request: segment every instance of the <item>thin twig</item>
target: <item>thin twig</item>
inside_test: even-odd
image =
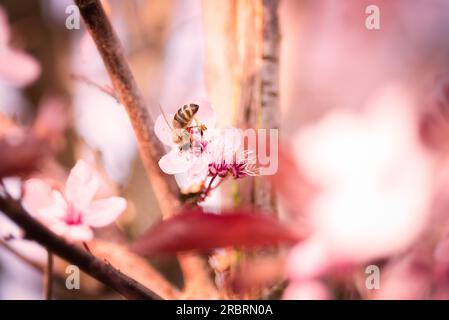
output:
[[[14,222],[24,230],[27,239],[36,241],[37,242],[65,260],[77,266],[82,270],[91,276],[122,295],[128,299],[136,299],[157,300],[162,298],[151,290],[145,287],[133,279],[120,272],[110,265],[105,263],[83,249],[68,243],[63,239],[57,236],[40,223],[31,217],[22,206],[20,201],[9,198],[0,197],[0,210]]]
[[[167,279],[148,263],[146,259],[131,252],[128,250],[127,246],[96,239],[89,243],[89,247],[92,253],[93,253],[104,261],[107,261],[119,269],[126,270],[127,274],[139,282],[143,285],[153,289],[158,294],[165,299],[178,299],[180,295],[178,288],[170,283]]]
[[[85,241],[83,241],[82,243],[83,247],[87,250],[86,251],[92,254],[91,250],[90,249]]]
[[[119,100],[113,89],[111,88],[107,85],[101,85],[95,82],[89,78],[83,75],[79,74],[71,73],[70,75],[73,79],[84,83],[95,88],[108,95],[119,103]]]
[[[208,185],[202,194],[199,199],[199,201],[204,201],[207,197],[212,189],[212,185],[215,179],[217,178],[218,174],[215,174],[211,179]]]
[[[53,255],[51,251],[47,249],[47,263],[44,274],[44,292],[45,298],[46,300],[50,300],[52,299],[53,279]]]
[[[216,190],[225,180],[223,177],[219,182],[214,185],[216,186],[214,186],[209,190],[211,191]]]

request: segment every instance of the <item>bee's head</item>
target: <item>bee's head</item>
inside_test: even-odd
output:
[[[194,115],[195,114],[196,114],[199,108],[199,105],[195,104],[190,104],[191,109]]]

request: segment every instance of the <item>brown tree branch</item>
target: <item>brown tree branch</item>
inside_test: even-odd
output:
[[[139,282],[143,285],[153,290],[164,299],[176,299],[180,297],[180,293],[178,289],[169,282],[143,258],[132,253],[125,247],[118,244],[108,242],[100,240],[93,240],[89,243],[89,247],[97,258],[107,261],[118,269],[127,270],[128,276]],[[0,247],[31,267],[38,272],[44,274],[46,265],[28,257],[5,241],[0,239]],[[60,286],[64,286],[67,274],[65,272],[66,262],[62,259],[58,261],[55,258],[55,264],[53,276],[56,284],[57,282]],[[95,297],[96,292],[92,290],[92,285],[80,287],[82,297]]]
[[[269,129],[279,129],[280,110],[279,105],[279,67],[280,45],[281,37],[278,16],[278,8],[279,0],[262,0],[262,35],[260,51],[260,72],[259,76],[260,86],[260,99],[259,116],[256,124],[258,128]],[[277,208],[275,192],[269,177],[262,176],[255,179],[254,197],[256,206],[265,211],[277,215]],[[273,146],[270,146],[270,152],[273,153]]]
[[[37,242],[65,260],[75,265],[88,274],[128,299],[135,299],[158,300],[162,298],[154,292],[122,273],[111,265],[100,260],[91,254],[76,246],[68,243],[63,239],[57,236],[29,215],[22,206],[20,202],[9,197],[0,197],[0,210],[14,222],[24,230],[27,239],[33,240]]]
[[[232,1],[222,0],[211,1],[203,0],[203,11],[206,37],[205,41],[206,49],[206,82],[212,101],[224,114],[219,116],[228,120],[228,125],[235,125],[243,129],[251,128],[274,129],[279,127],[279,59],[280,37],[278,14],[278,0],[236,0]],[[230,206],[244,206],[255,207],[276,216],[277,210],[275,194],[271,182],[264,175],[252,178],[242,179],[234,182],[233,188],[224,186],[222,202]],[[235,191],[234,187],[238,187],[238,197],[233,196]],[[225,273],[216,268],[217,273],[225,277]],[[241,261],[233,261],[234,265]]]
[[[158,161],[165,151],[163,146],[153,132],[154,120],[150,115],[126,60],[120,43],[99,0],[73,0],[79,8],[87,28],[95,43],[102,58],[112,83],[114,90],[117,94],[120,102],[125,107],[135,132],[140,154],[160,207],[163,217],[168,218],[177,212],[180,208],[179,190],[174,178],[163,173],[158,165]],[[208,274],[205,262],[198,255],[179,256],[184,275],[195,274],[193,278],[184,277],[187,288],[196,284],[203,286],[207,282],[204,294],[210,294],[213,287]]]
[[[173,285],[161,274],[142,257],[135,254],[129,251],[128,247],[115,243],[95,239],[89,242],[89,249],[99,258],[107,261],[117,268],[126,271],[128,275],[145,286],[152,289],[164,299],[177,299],[181,296],[179,290]]]

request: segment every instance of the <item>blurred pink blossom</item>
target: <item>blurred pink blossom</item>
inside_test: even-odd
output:
[[[383,268],[381,272],[380,288],[372,292],[372,298],[382,300],[394,299],[397,300],[409,300],[424,299],[430,296],[432,285],[432,270],[431,261],[424,252],[415,251],[389,260],[387,264]]]
[[[338,110],[334,111],[319,122],[299,132],[295,140],[295,155],[309,180],[320,187],[320,191],[305,214],[310,232],[308,239],[295,247],[291,253],[288,265],[288,273],[294,281],[293,285],[327,274],[333,268],[355,265],[403,251],[411,245],[425,228],[427,222],[432,190],[432,161],[418,141],[416,120],[413,116],[413,106],[412,101],[405,91],[397,85],[391,85],[378,92],[361,113]]]
[[[93,232],[91,228],[96,228],[103,227],[115,221],[118,217],[126,208],[126,199],[119,197],[114,197],[98,200],[93,200],[99,188],[99,181],[95,174],[88,164],[82,160],[79,160],[71,171],[67,181],[63,192],[57,190],[49,184],[39,179],[34,178],[25,182],[25,188],[24,205],[31,214],[57,234],[64,237],[70,242],[83,241],[87,241],[93,238]]]
[[[329,300],[331,297],[330,293],[326,286],[319,281],[315,280],[306,281],[299,284],[295,283],[291,285],[285,290],[283,295],[283,299],[288,300]]]
[[[40,74],[40,65],[33,57],[21,51],[10,47],[10,30],[7,17],[5,12],[0,6],[0,77],[18,86],[24,86],[34,81]]]

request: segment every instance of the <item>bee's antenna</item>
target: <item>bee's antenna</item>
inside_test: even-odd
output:
[[[170,124],[164,111],[160,103],[159,104],[159,108],[164,119],[171,131],[173,131],[174,130],[172,126]]]
[[[172,132],[175,132],[175,129],[171,126],[163,109],[160,103],[159,104],[158,103],[159,107],[159,108],[163,117],[169,128]],[[179,136],[177,132],[175,133],[178,139],[183,138],[180,135]]]

